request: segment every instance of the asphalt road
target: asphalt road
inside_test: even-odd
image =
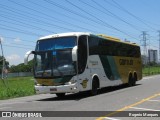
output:
[[[121,120],[136,119],[147,120],[156,119],[156,120],[160,119],[160,75],[155,75],[157,76],[144,77],[143,80],[137,82],[137,85],[133,87],[128,87],[124,85],[114,87],[110,87],[100,90],[98,95],[94,96],[88,96],[88,93],[72,94],[67,95],[64,99],[59,99],[53,94],[44,94],[31,96],[12,99],[6,100],[0,100],[0,112],[8,112],[12,111],[12,115],[16,116],[16,114],[13,114],[14,111],[19,113],[20,117],[22,114],[28,116],[28,113],[25,113],[25,111],[33,112],[40,111],[52,111],[47,114],[53,116],[53,114],[58,115],[62,113],[64,114],[64,117],[42,117],[46,113],[41,113],[42,118],[30,118],[26,117],[20,118],[21,117],[10,118],[9,117],[3,118],[1,116],[0,120],[26,120],[30,119],[37,120],[62,120],[90,120]],[[147,115],[157,116],[159,117],[143,117]],[[67,115],[71,116],[72,113],[73,117],[66,117]],[[2,113],[4,117],[7,113]],[[64,111],[62,112],[56,112],[58,111]],[[84,117],[88,115],[90,117]],[[135,116],[141,116],[139,117],[133,117]],[[40,115],[39,113],[35,115]],[[79,116],[84,116],[82,117],[77,117]],[[159,111],[158,113],[157,115],[157,111]],[[80,111],[82,112],[75,112]],[[91,112],[84,112],[89,111]],[[145,112],[148,111],[148,113]]]

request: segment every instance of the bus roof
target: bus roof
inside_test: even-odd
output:
[[[111,40],[116,41],[122,41],[120,39],[109,36],[102,34],[98,34],[98,36]]]
[[[87,35],[88,35],[92,34],[88,32],[70,32],[66,33],[54,34],[46,36],[40,38],[39,40],[42,40],[52,38],[62,37],[73,36]]]
[[[91,35],[103,38],[107,40],[109,40],[117,42],[121,42],[121,43],[133,45],[138,46],[136,43],[127,42],[125,41],[121,41],[120,39],[113,37],[102,34],[96,34],[98,35],[87,32],[66,32],[68,33],[64,33],[54,34],[50,35],[39,38],[39,40],[43,40],[51,38],[64,37],[71,36],[75,36],[86,35],[91,36]]]
[[[109,36],[102,34],[98,34],[97,36],[104,38],[104,39],[113,41],[122,43],[132,45],[138,46],[139,45],[135,43],[131,43],[130,41],[123,41],[117,38]]]

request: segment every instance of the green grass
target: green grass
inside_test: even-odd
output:
[[[147,66],[149,67],[143,67],[142,72],[143,70],[143,76],[153,75],[160,74],[160,66],[149,66],[151,67]]]
[[[14,78],[9,78],[5,79],[5,85],[4,83],[1,78],[0,81],[0,100],[5,99],[13,98],[18,97],[33,95],[35,94],[34,89],[34,82],[33,77],[12,77]],[[159,67],[155,67],[151,66],[153,67],[143,67],[143,76],[153,75],[158,74],[160,74],[160,65]]]
[[[34,89],[34,82],[33,77],[16,77],[12,78],[8,78],[3,81],[5,81],[5,85],[4,82],[3,83],[2,79],[0,79],[0,100],[5,99],[13,98],[18,97],[27,96],[35,94]]]

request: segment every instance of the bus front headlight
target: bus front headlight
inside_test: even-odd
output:
[[[64,84],[69,85],[76,83],[78,81],[74,80],[70,80],[70,81]]]
[[[73,84],[77,82],[77,81],[73,79],[74,80],[70,80],[70,83]]]

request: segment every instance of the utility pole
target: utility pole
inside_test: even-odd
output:
[[[2,62],[3,60],[2,69],[2,73],[1,76],[2,74],[1,78],[4,79],[4,74],[5,64],[5,60],[3,52],[2,41],[0,37],[1,50],[2,52]]]
[[[4,76],[5,64],[5,60],[3,52],[2,41],[1,37],[0,39],[0,43],[2,54],[2,63],[3,61],[2,65],[2,69],[1,78],[3,83],[6,88],[7,86],[4,79],[5,77]]]
[[[160,30],[158,30],[159,36],[159,41],[158,39],[159,43],[159,63],[160,61]]]

